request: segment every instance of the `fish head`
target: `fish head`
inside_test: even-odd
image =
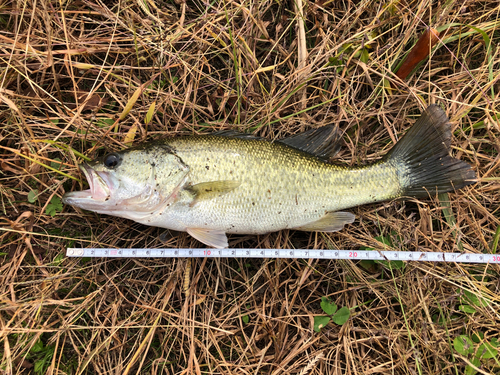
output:
[[[63,197],[63,203],[91,211],[138,219],[127,212],[146,213],[150,214],[159,210],[170,202],[173,202],[189,171],[188,167],[175,154],[169,147],[160,145],[149,147],[137,147],[118,152],[113,152],[91,162],[84,162],[79,166],[89,184],[89,189],[80,191],[66,193]]]

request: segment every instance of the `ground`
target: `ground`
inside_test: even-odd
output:
[[[276,139],[330,123],[342,130],[342,148],[333,162],[351,165],[368,164],[385,155],[427,105],[435,102],[447,112],[453,127],[451,154],[473,166],[478,182],[456,192],[422,199],[401,200],[353,208],[357,220],[339,232],[326,234],[283,231],[261,236],[230,235],[231,248],[384,249],[482,253],[497,257],[500,234],[499,78],[500,6],[497,1],[240,1],[58,1],[3,1],[0,13],[0,373],[69,374],[453,374],[500,374],[498,350],[500,293],[499,264],[401,263],[268,259],[82,259],[65,257],[66,247],[203,247],[186,233],[166,232],[126,220],[74,209],[61,203],[62,194],[87,186],[76,164],[108,152],[162,137],[236,130]],[[395,74],[428,26],[440,35],[429,53],[406,77]],[[349,315],[334,315],[335,306]]]

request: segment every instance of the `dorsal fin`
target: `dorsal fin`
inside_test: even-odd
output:
[[[268,140],[265,138],[261,137],[250,134],[244,133],[234,130],[222,130],[212,133],[208,134],[210,135],[221,136],[235,138],[243,139],[260,140]]]
[[[332,125],[327,125],[316,129],[311,129],[305,132],[301,133],[279,140],[279,142],[316,156],[324,160],[327,160],[333,157],[340,149],[340,140],[341,138],[337,127]]]
[[[316,129],[311,129],[305,132],[290,136],[276,141],[283,144],[313,155],[326,161],[334,156],[340,150],[340,133],[337,126],[327,125]],[[225,130],[217,132],[211,134],[213,135],[222,136],[242,139],[263,140],[267,140],[267,139],[253,135],[231,130]]]

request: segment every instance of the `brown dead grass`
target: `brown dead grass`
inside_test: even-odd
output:
[[[288,3],[269,1],[162,2],[134,0],[118,3],[91,0],[51,2],[24,1],[0,3],[0,254],[0,373],[97,374],[167,373],[176,374],[462,374],[472,358],[455,352],[452,341],[459,335],[483,334],[486,341],[499,336],[500,266],[414,263],[392,273],[381,265],[364,266],[348,261],[193,259],[185,293],[186,260],[168,259],[75,260],[61,257],[67,246],[161,247],[161,231],[116,218],[66,208],[52,216],[46,212],[52,198],[82,186],[78,152],[92,156],[158,137],[236,129],[275,139],[328,123],[337,123],[344,132],[345,145],[337,158],[348,164],[371,162],[385,153],[428,103],[441,103],[454,123],[453,155],[474,165],[480,182],[449,196],[455,227],[444,217],[442,199],[384,203],[352,209],[359,221],[336,234],[315,234],[287,231],[261,236],[231,236],[231,247],[384,248],[376,236],[394,237],[396,250],[491,252],[499,251],[499,83],[500,7],[496,1],[306,2]],[[392,73],[428,25],[440,30],[443,42],[404,83]],[[321,314],[320,299],[323,295],[351,309],[352,317],[343,327],[331,323],[319,333],[313,332],[313,316]],[[464,289],[489,300],[472,315],[459,310]],[[183,233],[170,233],[166,246],[199,248],[200,244]],[[477,370],[484,374],[500,373],[499,358],[483,360]],[[368,47],[369,60],[363,63],[357,53]],[[128,113],[124,110],[134,93],[139,96]],[[153,121],[146,123],[146,113],[154,105]],[[36,189],[37,201],[30,203],[28,194]]]

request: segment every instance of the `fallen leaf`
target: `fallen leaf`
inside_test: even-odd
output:
[[[78,91],[78,102],[83,103],[84,103],[84,107],[83,110],[98,111],[104,105],[108,102],[106,98],[103,99],[99,94],[95,93],[94,93],[88,98],[90,92],[82,91]]]
[[[146,114],[145,120],[145,124],[148,125],[150,123],[155,112],[155,108],[156,102],[153,102],[150,106]]]
[[[403,80],[407,78],[407,77],[416,66],[424,59],[428,56],[432,48],[439,40],[439,33],[436,29],[428,28],[422,35],[418,41],[412,49],[396,73],[396,76]]]
[[[125,136],[124,139],[123,143],[128,146],[131,146],[133,143],[137,130],[138,127],[135,124],[131,126],[131,127]]]
[[[144,88],[143,84],[136,89],[136,90],[133,95],[132,95],[128,101],[119,117],[120,122],[121,121],[125,119],[125,118],[133,107],[138,99]]]

